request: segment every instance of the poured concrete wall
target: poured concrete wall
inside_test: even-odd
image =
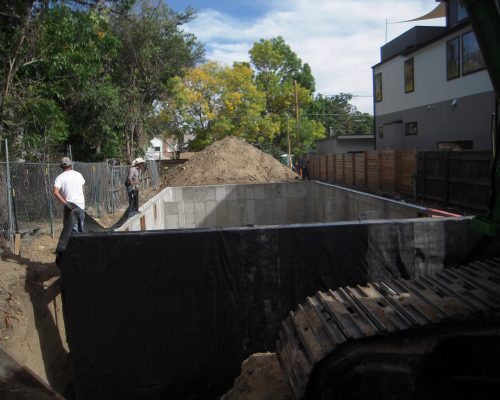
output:
[[[304,182],[246,185],[231,185],[184,187],[168,187],[147,202],[140,209],[141,213],[127,221],[118,231],[126,231],[201,228],[222,228],[231,227],[333,222],[359,220],[394,219],[416,218],[423,208],[330,184],[308,181]]]

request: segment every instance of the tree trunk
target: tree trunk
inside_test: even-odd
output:
[[[22,27],[22,31],[20,37],[13,53],[6,61],[6,63],[4,66],[4,78],[2,84],[2,89],[0,95],[0,130],[3,126],[4,108],[5,100],[9,93],[12,81],[14,76],[17,71],[18,65],[17,63],[20,51],[22,47],[25,37],[27,22],[27,18],[23,23]]]

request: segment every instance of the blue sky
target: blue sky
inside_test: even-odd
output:
[[[189,6],[199,11],[216,10],[229,16],[247,21],[256,19],[263,16],[270,8],[271,2],[260,0],[224,0],[214,1],[192,0],[167,0],[166,3],[172,8],[177,11],[183,11]]]
[[[184,11],[189,5],[197,11],[197,18],[182,28],[196,35],[206,48],[207,59],[214,60],[226,65],[231,65],[235,61],[249,61],[248,51],[257,40],[281,36],[297,55],[305,62],[309,63],[316,81],[317,92],[326,95],[348,92],[355,95],[353,102],[359,111],[373,113],[371,67],[380,61],[380,47],[385,43],[386,27],[386,17],[389,22],[387,26],[388,41],[414,26],[415,23],[390,24],[394,22],[417,18],[432,10],[438,3],[434,0],[251,0],[221,0],[217,1],[187,0],[165,0],[170,7],[177,11]],[[418,25],[444,25],[444,19],[420,21]]]

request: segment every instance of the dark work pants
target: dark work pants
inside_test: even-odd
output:
[[[83,210],[74,204],[72,203],[71,203],[64,207],[64,215],[63,217],[65,222],[70,220],[70,214],[73,213],[73,214],[76,218],[76,220],[72,228],[73,233],[74,232],[84,232],[84,221],[85,215],[84,210]]]
[[[308,168],[304,167],[302,169],[302,176],[303,180],[309,180],[309,173]]]
[[[129,211],[132,212],[138,212],[139,205],[139,190],[130,185],[131,186],[126,186],[127,190],[128,197],[129,203]]]

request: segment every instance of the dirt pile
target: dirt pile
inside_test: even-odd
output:
[[[242,364],[240,376],[235,379],[234,387],[227,393],[220,400],[291,400],[292,398],[290,391],[276,357],[275,353],[255,353],[245,360]]]
[[[167,174],[165,182],[167,186],[187,186],[233,184],[251,184],[294,181],[302,178],[271,156],[259,150],[253,146],[234,137],[227,137],[214,143],[195,155],[187,162],[171,170]]]

